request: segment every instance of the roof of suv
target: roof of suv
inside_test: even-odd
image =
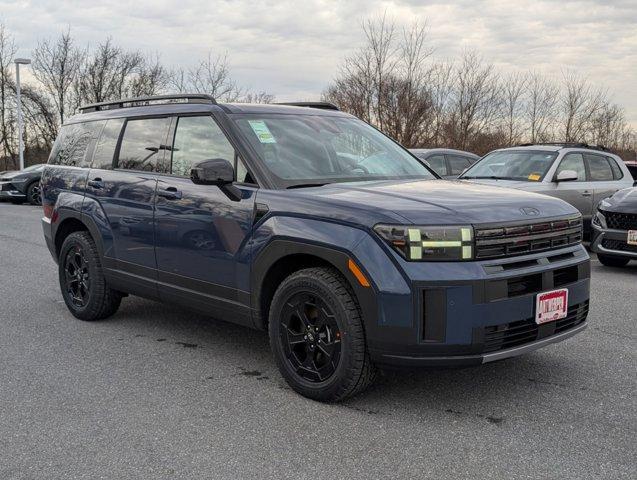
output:
[[[517,150],[525,150],[557,152],[561,150],[567,150],[596,151],[608,155],[615,155],[602,145],[590,145],[583,143],[538,143],[536,144],[523,144],[511,147],[508,147],[494,150],[494,151]]]
[[[203,113],[220,110],[230,114],[287,114],[333,116],[350,116],[349,114],[336,110],[285,105],[269,104],[248,104],[236,103],[214,104],[202,104],[174,103],[172,104],[148,105],[104,110],[77,114],[67,120],[64,124],[69,124],[113,118],[129,118],[154,115],[189,113]]]
[[[339,111],[337,106],[327,102],[298,102],[267,104],[233,103],[219,103],[211,96],[204,94],[171,94],[146,97],[141,97],[96,103],[80,107],[80,113],[70,118],[67,123],[76,123],[108,118],[135,117],[149,115],[183,113],[201,113],[219,110],[232,114],[292,114],[332,116],[350,116],[349,114]]]
[[[442,153],[457,154],[465,156],[474,157],[477,159],[480,158],[479,155],[466,151],[448,148],[410,148],[409,151],[413,153]]]

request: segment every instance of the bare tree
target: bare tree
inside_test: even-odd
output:
[[[215,55],[210,51],[206,58],[200,62],[196,67],[185,70],[179,69],[173,72],[170,84],[175,89],[180,92],[203,93],[210,95],[217,99],[224,101],[235,101],[240,97],[242,93],[230,76],[230,70],[226,55]]]
[[[559,89],[555,84],[538,73],[529,74],[527,85],[527,99],[525,113],[530,143],[550,140],[552,136],[551,128],[553,127]]]
[[[127,52],[113,44],[112,39],[108,38],[105,42],[100,44],[94,52],[88,57],[74,86],[78,103],[86,103],[99,102],[131,96],[133,91],[141,86],[134,83],[135,73],[140,71],[144,64],[144,57],[139,51]]]
[[[4,157],[14,163],[17,150],[13,144],[13,138],[15,130],[14,118],[10,104],[14,99],[13,93],[14,89],[14,83],[12,79],[10,68],[17,49],[13,39],[7,31],[3,24],[0,24],[0,148]]]
[[[605,103],[605,95],[601,90],[593,88],[586,79],[571,72],[564,73],[564,90],[560,102],[562,116],[561,121],[561,135],[564,140],[568,142],[585,140],[586,134],[589,129],[594,118],[600,111],[603,107]]]
[[[239,86],[232,78],[227,55],[215,55],[211,50],[205,59],[193,68],[187,69],[179,68],[171,72],[168,83],[173,90],[182,93],[202,93],[210,95],[219,101],[230,102],[259,103],[270,103],[274,101],[274,95],[264,92],[252,92],[248,88]]]
[[[77,80],[86,52],[74,46],[74,42],[69,29],[55,41],[41,40],[33,51],[33,74],[39,82],[41,87],[51,98],[57,112],[59,123],[64,123],[67,113],[73,108],[71,98],[73,84]]]
[[[450,108],[449,124],[452,135],[452,145],[461,149],[468,149],[475,138],[488,132],[493,125],[499,111],[500,93],[499,79],[492,64],[485,64],[480,56],[474,51],[465,51],[462,60],[455,69],[455,75],[456,79],[452,93],[453,100]]]
[[[148,57],[142,59],[130,83],[130,96],[135,97],[156,95],[163,91],[168,85],[170,79],[170,75],[166,68],[161,63],[158,57],[152,58]]]
[[[512,145],[520,142],[523,134],[523,128],[522,119],[524,104],[524,96],[528,80],[526,75],[518,73],[514,73],[506,77],[502,83],[502,108],[503,126],[506,136],[506,144]]]

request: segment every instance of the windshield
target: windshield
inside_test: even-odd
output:
[[[536,151],[511,151],[497,151],[489,154],[480,160],[466,171],[460,178],[469,179],[491,178],[524,181],[541,181],[557,156],[558,152]]]
[[[241,115],[234,115],[234,120],[270,172],[274,174],[285,187],[321,185],[329,183],[391,179],[432,179],[437,178],[425,166],[394,142],[367,124],[355,118],[331,116],[275,114],[263,115]]]

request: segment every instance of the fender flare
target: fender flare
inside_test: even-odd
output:
[[[348,267],[348,262],[351,258],[360,266],[353,254],[343,249],[338,249],[333,246],[313,242],[303,239],[274,239],[261,251],[253,263],[251,278],[251,298],[255,327],[261,329],[265,329],[266,325],[261,313],[261,302],[265,279],[272,266],[278,261],[287,257],[300,254],[313,256],[329,264],[338,271],[349,283],[353,290],[362,312],[365,325],[377,323],[377,305],[375,289],[371,277],[367,277],[372,285],[368,287],[362,286]]]
[[[57,237],[60,227],[64,224],[66,220],[73,219],[77,220],[85,226],[91,235],[96,244],[99,254],[102,259],[104,256],[104,251],[102,239],[98,228],[94,221],[90,216],[78,211],[66,208],[61,208],[56,211],[57,217],[52,233],[53,241],[56,248],[56,254],[58,254],[57,249]]]

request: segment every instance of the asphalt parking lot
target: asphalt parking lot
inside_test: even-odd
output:
[[[579,336],[525,356],[476,368],[384,373],[377,384],[364,394],[339,405],[319,404],[296,395],[282,381],[271,358],[266,335],[165,305],[129,296],[114,318],[98,323],[84,323],[69,315],[59,293],[56,267],[41,237],[40,208],[0,204],[0,479],[119,478],[226,478],[329,479],[434,478],[637,478],[637,261],[624,269],[610,269],[593,260],[591,310],[588,329]]]

